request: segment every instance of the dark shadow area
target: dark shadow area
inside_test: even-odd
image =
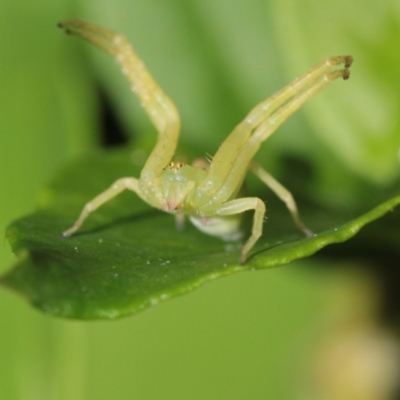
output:
[[[100,114],[99,116],[101,129],[100,136],[100,142],[102,147],[107,148],[126,145],[132,135],[128,135],[125,131],[123,126],[106,91],[103,88],[99,87],[98,94],[100,106]]]
[[[163,213],[156,209],[148,209],[150,210],[143,211],[139,213],[124,216],[114,219],[110,222],[104,223],[95,227],[87,228],[83,227],[72,235],[75,237],[82,236],[90,234],[104,231],[118,227],[118,226],[130,224],[130,225],[134,226],[135,222],[148,219],[153,218]],[[65,238],[61,235],[62,238],[68,240],[69,237],[65,237]]]
[[[385,216],[363,228],[355,237],[348,241],[337,245],[330,245],[320,251],[317,256],[337,262],[339,266],[342,261],[355,261],[355,264],[359,264],[368,270],[378,279],[383,291],[383,303],[381,313],[382,322],[387,325],[398,329],[400,324],[400,231],[398,228],[400,225],[400,210],[397,208]]]

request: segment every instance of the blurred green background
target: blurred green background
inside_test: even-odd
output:
[[[400,2],[392,1],[317,2],[288,0],[208,1],[168,0],[102,0],[16,1],[4,0],[0,4],[0,64],[1,190],[0,226],[3,231],[10,221],[35,209],[35,195],[65,161],[101,145],[103,97],[125,131],[134,140],[152,128],[113,62],[100,52],[56,29],[57,21],[79,17],[125,34],[160,84],[179,107],[183,123],[182,142],[212,154],[231,129],[256,104],[329,55],[352,54],[355,60],[350,81],[333,84],[285,124],[256,157],[279,177],[283,157],[297,158],[311,167],[315,177],[312,189],[314,198],[333,208],[361,209],[368,199],[359,198],[356,182],[367,183],[377,192],[397,187],[399,175]],[[394,399],[399,370],[397,335],[394,330],[399,321],[381,322],[386,292],[355,247],[346,262],[315,258],[275,270],[233,275],[132,318],[111,322],[75,322],[52,319],[37,312],[12,293],[0,291],[0,399],[218,399]],[[0,262],[1,273],[13,263],[14,257],[3,240]]]

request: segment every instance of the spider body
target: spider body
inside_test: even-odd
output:
[[[258,164],[252,160],[262,143],[295,111],[330,82],[338,78],[348,79],[352,56],[329,57],[280,91],[258,105],[239,123],[220,147],[210,162],[202,161],[190,165],[171,161],[177,145],[180,129],[180,118],[175,106],[153,79],[126,39],[121,35],[77,19],[59,24],[68,33],[77,35],[99,47],[114,57],[130,83],[131,89],[139,98],[144,109],[158,131],[158,139],[141,172],[139,179],[131,177],[119,179],[109,188],[86,204],[74,225],[63,233],[63,237],[68,237],[78,230],[89,214],[124,190],[131,190],[151,206],[176,215],[177,225],[181,227],[185,214],[197,228],[206,233],[227,240],[237,240],[242,237],[239,215],[248,210],[254,210],[253,230],[242,248],[239,263],[244,264],[248,254],[261,235],[266,208],[264,202],[256,197],[238,197],[247,172],[251,171],[284,201],[296,225],[308,237],[313,233],[303,224],[299,216],[295,202],[290,192],[286,189]]]

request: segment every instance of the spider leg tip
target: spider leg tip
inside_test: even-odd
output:
[[[349,56],[344,56],[345,63],[345,67],[346,69],[350,68],[351,64],[352,66],[353,60],[354,60],[352,56],[348,55]]]
[[[343,70],[343,80],[348,80],[350,76],[350,70],[346,68],[346,69]]]
[[[65,33],[69,34],[73,33],[70,28],[66,28],[68,24],[67,22],[60,22],[55,25],[59,28],[64,30],[65,32]]]

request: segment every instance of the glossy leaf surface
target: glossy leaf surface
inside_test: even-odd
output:
[[[66,240],[59,234],[72,224],[83,205],[115,180],[128,174],[139,175],[139,168],[132,166],[132,154],[124,150],[107,154],[95,154],[84,158],[72,164],[57,176],[53,183],[43,190],[40,197],[40,210],[11,224],[6,235],[19,259],[15,267],[1,278],[1,284],[18,292],[36,307],[51,315],[80,319],[115,318],[135,313],[170,298],[190,291],[208,281],[239,271],[276,267],[313,254],[328,244],[342,242],[352,237],[365,225],[380,217],[400,204],[400,197],[395,197],[361,216],[347,221],[345,217],[329,216],[316,209],[304,207],[306,221],[312,226],[318,228],[316,236],[306,239],[292,227],[289,215],[283,206],[268,200],[269,215],[264,234],[253,250],[245,266],[237,265],[240,244],[225,243],[215,238],[203,234],[188,224],[183,232],[175,230],[173,217],[149,207],[131,193],[124,193],[91,215],[77,234]]]

